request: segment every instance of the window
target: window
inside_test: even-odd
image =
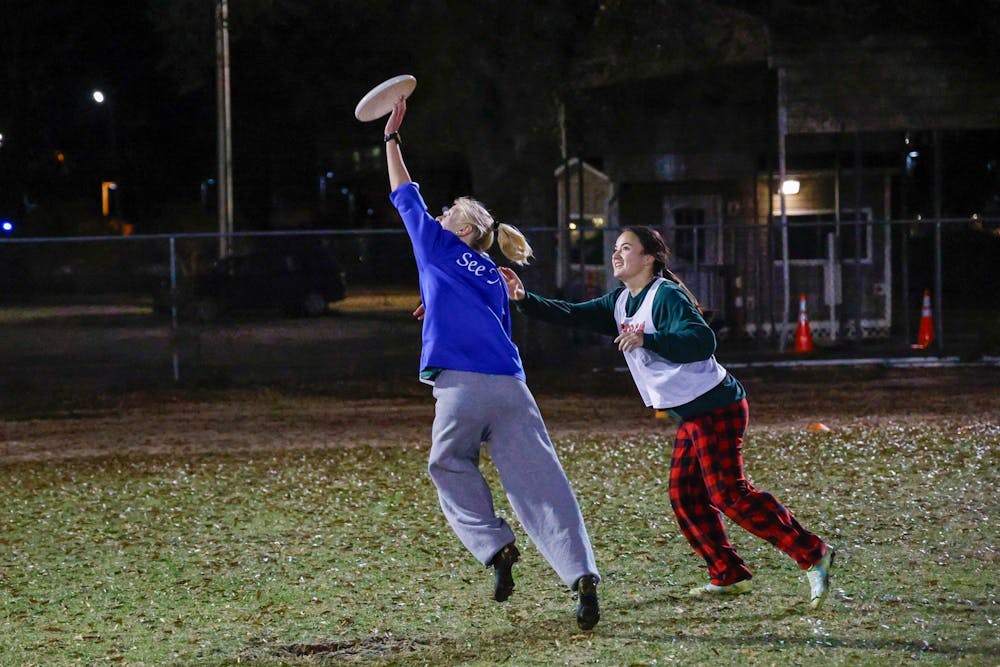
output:
[[[836,218],[834,211],[824,211],[808,213],[787,214],[789,259],[793,261],[824,261],[828,258],[827,237],[831,233],[835,234],[838,258],[843,261],[853,261],[857,259],[855,213],[846,209],[841,214],[838,237]],[[872,229],[870,209],[864,209],[861,214],[860,239],[860,260],[864,262],[871,261],[872,253]],[[772,256],[778,262],[782,256],[780,225],[780,216],[775,214],[772,237]]]
[[[585,219],[581,230],[579,220],[575,219],[571,226],[569,234],[571,251],[570,258],[570,264],[580,264],[581,252],[584,265],[601,266],[605,261],[604,236],[603,230],[592,226],[593,222],[591,219]]]
[[[672,210],[675,226],[672,253],[677,259],[693,263],[704,263],[706,248],[705,225],[706,215],[705,208],[683,207]]]

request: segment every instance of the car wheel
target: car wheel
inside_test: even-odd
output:
[[[310,317],[316,317],[320,316],[326,312],[327,304],[325,296],[321,293],[317,291],[310,291],[304,297],[302,305],[302,311],[305,316]]]
[[[212,298],[203,298],[197,302],[195,310],[195,316],[197,320],[203,323],[207,323],[214,322],[219,317],[219,306],[216,300]]]

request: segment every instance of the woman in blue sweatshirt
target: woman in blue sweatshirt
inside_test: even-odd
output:
[[[611,336],[622,353],[646,406],[667,411],[680,420],[671,462],[669,492],[672,507],[681,529],[692,548],[707,563],[711,582],[689,592],[696,596],[724,596],[752,592],[751,573],[727,537],[720,511],[740,526],[786,553],[806,572],[810,587],[810,606],[819,609],[827,595],[834,550],[800,526],[794,516],[769,493],[755,488],[745,479],[741,449],[749,415],[745,387],[714,359],[715,335],[705,321],[694,296],[666,266],[670,253],[658,232],[647,227],[627,227],[618,237],[611,259],[614,276],[625,285],[594,300],[576,304],[548,299],[527,292],[514,270],[500,268],[519,311],[553,323],[591,330]]]
[[[447,521],[467,549],[485,565],[494,567],[494,599],[506,601],[514,587],[511,569],[519,556],[511,526],[495,514],[491,491],[479,468],[480,449],[485,443],[513,509],[529,537],[564,582],[578,594],[577,623],[582,630],[590,630],[600,619],[597,592],[599,578],[593,551],[577,501],[556,454],[532,394],[527,387],[518,349],[511,339],[511,318],[506,283],[487,251],[496,241],[504,255],[517,264],[526,264],[533,252],[517,228],[495,221],[481,203],[462,196],[437,219],[431,216],[403,161],[399,129],[406,111],[405,99],[399,100],[384,126],[391,201],[398,210],[410,238],[418,270],[422,306],[419,313],[423,320],[420,379],[432,385],[436,402],[428,469]]]

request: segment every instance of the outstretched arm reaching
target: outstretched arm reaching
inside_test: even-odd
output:
[[[613,315],[614,302],[620,289],[599,298],[580,303],[572,303],[564,301],[544,298],[534,293],[528,293],[518,275],[509,267],[498,267],[506,283],[510,300],[514,302],[517,310],[527,315],[555,324],[594,331],[606,335],[614,336],[618,334]]]
[[[394,191],[404,184],[411,182],[410,176],[402,158],[401,149],[401,143],[397,135],[395,139],[386,140],[386,152],[390,191]],[[406,101],[403,96],[394,105],[393,110],[386,123],[384,135],[388,136],[398,133],[406,112]]]

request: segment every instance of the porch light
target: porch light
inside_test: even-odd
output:
[[[795,195],[799,193],[800,189],[800,181],[793,179],[788,179],[783,182],[781,186],[781,190],[782,194],[787,195]]]

